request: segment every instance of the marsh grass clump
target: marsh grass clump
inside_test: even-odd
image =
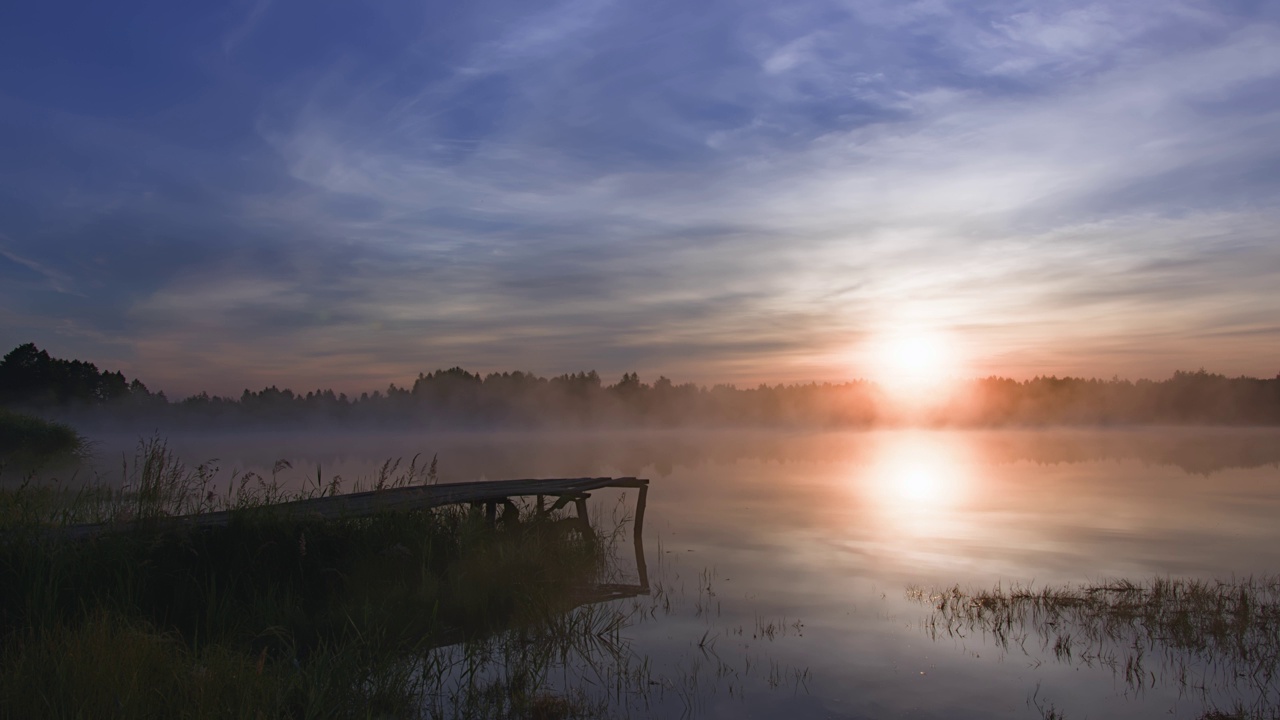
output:
[[[161,441],[146,441],[123,470],[127,481],[122,488],[25,484],[0,495],[0,717],[411,717],[426,714],[428,693],[441,694],[442,669],[426,662],[443,646],[477,646],[491,636],[524,633],[527,648],[574,641],[597,627],[566,628],[577,593],[605,573],[608,544],[597,533],[571,532],[556,517],[513,517],[495,525],[467,507],[324,520],[293,514],[274,506],[280,501],[337,492],[339,483],[320,479],[305,493],[285,493],[276,479],[241,474],[225,489],[215,489],[216,468],[208,464],[189,469]],[[567,694],[549,694],[545,682],[525,665],[526,681],[500,684],[511,717],[572,717],[584,707]],[[434,481],[435,466],[413,460],[407,467],[389,462],[370,485],[384,487]],[[228,523],[204,528],[165,524],[167,516],[229,510]],[[438,705],[433,716],[481,716],[462,705]],[[64,530],[86,521],[100,530],[76,540]],[[453,700],[476,702],[476,696],[453,692]]]
[[[1157,578],[1143,583],[1121,580],[1074,587],[1021,587],[963,590],[959,586],[928,592],[918,588],[908,589],[908,597],[933,607],[924,627],[932,638],[981,636],[1004,650],[1017,649],[1029,655],[1035,650],[1052,654],[1054,661],[1111,668],[1134,693],[1161,681],[1202,697],[1208,708],[1204,717],[1280,718],[1280,575],[1220,581],[1171,578]]]
[[[87,441],[68,425],[0,408],[0,468],[7,466],[27,471],[34,470],[53,462],[74,459],[84,450]]]
[[[515,626],[508,631],[438,648],[422,657],[421,669],[424,679],[424,714],[430,717],[579,719],[611,716],[610,708],[627,694],[648,691],[647,678],[641,679],[629,671],[634,658],[620,632],[627,618],[608,604],[585,604],[552,616],[548,622]]]
[[[23,472],[14,488],[0,484],[0,522],[7,531],[34,524],[57,528],[88,524],[128,524],[130,528],[171,517],[223,511],[245,511],[244,515],[270,515],[276,505],[292,501],[369,490],[379,490],[430,484],[437,482],[437,459],[425,463],[419,454],[406,463],[399,458],[386,461],[372,478],[358,478],[348,485],[340,475],[326,478],[319,467],[314,477],[281,477],[294,466],[286,460],[278,460],[267,475],[252,471],[232,471],[229,478],[224,478],[217,459],[190,466],[179,458],[162,437],[140,439],[131,457],[122,456],[119,475],[105,482],[99,479],[84,481],[37,480],[37,472]],[[17,473],[0,474],[0,481]]]

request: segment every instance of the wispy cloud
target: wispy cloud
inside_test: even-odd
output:
[[[979,367],[993,371],[1158,374],[1191,365],[1265,374],[1258,358],[1279,346],[1267,284],[1278,270],[1272,239],[1280,104],[1280,24],[1262,11],[1231,4],[868,2],[645,4],[572,0],[537,9],[501,2],[439,15],[406,2],[352,19],[320,15],[301,36],[279,34],[303,7],[259,2],[210,29],[209,43],[231,57],[208,72],[203,101],[173,99],[161,119],[51,109],[30,94],[9,101],[26,123],[13,137],[37,138],[50,151],[37,188],[0,175],[0,206],[21,208],[3,257],[94,298],[100,312],[48,304],[48,314],[111,325],[136,345],[139,375],[186,367],[223,389],[249,381],[378,382],[442,365],[563,371],[584,368],[758,381],[858,375],[856,347],[868,337],[901,322],[948,327],[968,340]],[[1236,339],[1210,346],[1194,340],[1217,331]],[[210,125],[230,133],[208,147]],[[175,371],[163,381],[194,389]],[[262,346],[269,358],[244,360]]]
[[[7,235],[0,233],[0,256],[11,262],[34,272],[43,278],[48,287],[60,293],[79,295],[73,288],[73,281],[64,273],[22,256],[12,251],[8,247],[12,242]]]
[[[222,49],[224,54],[231,54],[257,27],[263,16],[271,6],[273,0],[254,0],[253,4],[243,21],[227,32],[222,41]]]

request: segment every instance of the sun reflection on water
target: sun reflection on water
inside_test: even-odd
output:
[[[876,518],[890,532],[915,536],[935,536],[956,533],[967,523],[964,508],[973,490],[972,461],[965,447],[950,436],[941,433],[920,432],[896,434],[885,438],[863,478],[863,489]]]

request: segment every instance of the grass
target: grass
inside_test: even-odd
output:
[[[933,607],[925,626],[931,637],[963,638],[978,634],[1002,649],[1049,655],[1057,662],[1110,668],[1135,695],[1157,683],[1173,684],[1183,693],[1198,697],[1205,705],[1204,718],[1280,719],[1280,575],[1217,581],[1159,578],[1139,583],[1123,580],[1072,587],[1023,587],[965,590],[958,586],[929,592],[914,587],[907,596]]]
[[[265,718],[453,716],[569,718],[591,713],[592,707],[569,692],[549,692],[534,649],[548,657],[585,636],[597,643],[618,630],[615,617],[574,610],[574,593],[605,572],[607,542],[564,531],[564,524],[534,519],[491,526],[467,509],[437,510],[332,521],[309,520],[270,512],[271,504],[298,496],[284,492],[274,475],[292,468],[278,464],[271,478],[239,474],[224,488],[215,485],[216,467],[186,467],[158,439],[141,443],[121,488],[25,484],[0,496],[0,717],[258,717]],[[444,689],[458,667],[441,662],[441,646],[466,647],[459,662],[476,666],[494,634],[503,636],[507,653],[521,647],[526,661],[489,680],[487,695],[472,681],[465,692]],[[224,509],[237,511],[230,525],[203,530],[157,532],[146,519]],[[388,463],[368,485],[386,487],[434,481],[434,464]],[[74,542],[58,531],[67,524],[137,520],[125,529]],[[338,493],[341,482],[317,477],[305,494]]]
[[[0,469],[6,465],[26,470],[35,470],[49,463],[76,456],[84,449],[85,441],[75,430],[64,424],[45,420],[32,416],[0,408]]]
[[[617,558],[629,533],[626,496],[609,512],[592,512],[613,531],[583,533],[578,523],[528,516],[493,526],[466,508],[323,522],[284,515],[272,504],[299,497],[435,482],[435,462],[388,462],[371,477],[352,483],[318,474],[301,480],[289,463],[279,462],[267,473],[222,473],[215,463],[188,466],[154,438],[121,463],[122,480],[107,485],[27,482],[0,494],[0,717],[476,718],[566,720],[571,718],[699,716],[717,693],[744,703],[757,692],[807,692],[810,671],[779,661],[768,648],[804,631],[803,623],[755,615],[755,627],[723,621],[714,568],[704,568],[686,583],[659,545],[649,594],[618,594],[629,575]],[[687,646],[662,665],[634,651],[628,632],[646,622],[671,622],[690,633]],[[223,528],[159,531],[168,515],[231,510],[235,520]],[[105,523],[110,530],[73,542],[59,529],[79,523]]]

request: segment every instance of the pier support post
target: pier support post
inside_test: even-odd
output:
[[[633,538],[639,582],[645,593],[649,593],[649,583],[643,541],[643,529],[648,489],[647,485],[642,485],[638,490],[635,517],[633,529]]]
[[[594,544],[595,539],[595,535],[590,525],[587,507],[587,499],[585,495],[574,500],[579,530],[583,538],[587,543]]]

